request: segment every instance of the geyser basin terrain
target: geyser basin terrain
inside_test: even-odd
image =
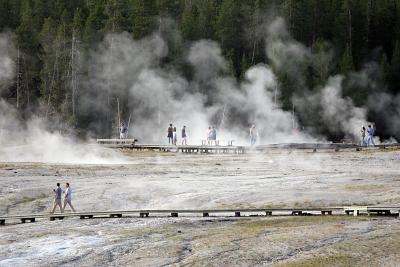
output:
[[[346,205],[356,204],[367,205],[400,205],[400,151],[310,153],[284,151],[262,154],[230,155],[188,155],[169,153],[128,153],[128,163],[115,165],[80,165],[25,163],[0,163],[0,214],[13,214],[46,212],[51,203],[52,189],[56,182],[70,182],[73,189],[73,202],[78,211],[95,210],[159,208],[213,208],[277,206],[300,207]],[[400,245],[393,237],[400,233],[396,218],[359,218],[330,216],[321,217],[227,218],[153,218],[141,219],[133,218],[84,220],[74,219],[54,222],[44,221],[32,224],[14,225],[1,228],[0,255],[0,266],[40,265],[62,264],[72,261],[77,264],[86,265],[118,264],[127,265],[202,264],[270,265],[274,263],[316,265],[322,262],[330,264],[362,264],[367,262],[371,265],[392,264],[398,260],[397,252]]]

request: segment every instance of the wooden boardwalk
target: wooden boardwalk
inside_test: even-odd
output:
[[[92,211],[72,213],[59,213],[51,214],[47,213],[37,214],[15,215],[8,215],[0,216],[0,225],[6,225],[6,222],[17,223],[35,222],[39,219],[47,219],[51,221],[74,217],[82,219],[105,218],[135,217],[142,218],[152,216],[156,218],[168,216],[173,217],[183,216],[188,217],[222,217],[261,216],[294,216],[339,215],[349,215],[356,216],[361,215],[399,216],[400,212],[400,207],[369,206],[350,206],[348,207],[331,207],[309,208],[266,208],[238,209],[192,209],[188,210],[182,209],[156,210],[149,209],[143,210],[125,210],[103,211]]]
[[[140,151],[176,152],[187,153],[191,154],[196,153],[234,154],[243,154],[249,152],[264,152],[278,150],[306,150],[314,152],[325,150],[339,151],[352,149],[358,151],[374,149],[386,149],[391,148],[400,149],[400,143],[377,145],[373,147],[362,147],[355,144],[333,143],[288,143],[274,144],[255,146],[234,146],[232,141],[228,142],[231,144],[226,146],[222,145],[213,146],[199,145],[188,145],[184,146],[178,145],[139,144],[137,144],[137,139],[98,139],[97,143],[111,148],[130,149]]]
[[[181,146],[159,145],[135,145],[128,148],[133,150],[140,151],[149,151],[168,152],[172,152],[191,153],[189,154],[198,153],[200,154],[205,153],[228,154],[228,153],[235,154],[244,154],[246,151],[246,147],[242,146],[195,146],[191,145],[185,146]],[[125,146],[119,148],[127,148],[127,147]]]

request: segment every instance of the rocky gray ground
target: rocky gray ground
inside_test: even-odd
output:
[[[70,181],[74,191],[74,204],[78,210],[141,209],[255,207],[276,207],[293,206],[300,207],[346,205],[400,205],[400,152],[395,151],[374,151],[327,153],[281,152],[241,155],[195,155],[144,153],[132,153],[124,164],[80,165],[33,163],[0,163],[0,214],[13,214],[46,212],[51,204],[51,190],[56,182]],[[84,220],[74,219],[53,222],[45,221],[25,225],[17,224],[0,228],[0,266],[18,266],[85,265],[103,266],[112,265],[157,266],[171,265],[256,266],[280,265],[285,266],[319,266],[323,265],[342,266],[368,265],[377,266],[395,266],[398,260],[400,224],[398,218],[358,217],[329,216],[325,217],[312,216],[308,217],[186,218],[132,218]]]

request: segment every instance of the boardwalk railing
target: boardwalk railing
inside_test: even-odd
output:
[[[81,219],[104,218],[116,218],[137,216],[142,218],[151,216],[160,216],[165,215],[173,217],[178,217],[180,213],[181,215],[197,217],[200,216],[206,217],[213,216],[224,216],[222,217],[233,216],[237,217],[246,216],[268,216],[277,215],[281,216],[288,215],[298,216],[317,215],[352,215],[357,216],[362,214],[371,215],[394,216],[400,214],[400,207],[381,207],[373,206],[369,207],[365,206],[350,206],[348,207],[333,207],[311,208],[265,208],[243,209],[197,209],[187,210],[181,209],[159,210],[136,210],[94,211],[71,213],[41,214],[13,215],[8,215],[0,216],[0,225],[5,225],[7,221],[20,221],[21,223],[34,222],[38,219],[48,219],[52,221],[57,220],[63,220],[64,218],[77,217]]]
[[[123,148],[141,151],[148,150],[152,151],[167,152],[198,153],[221,153],[225,154],[230,153],[239,154],[243,154],[247,152],[263,152],[275,150],[309,150],[316,152],[319,150],[331,150],[338,151],[346,149],[354,149],[357,151],[361,151],[365,149],[382,149],[393,148],[400,149],[400,143],[375,145],[374,147],[365,147],[354,144],[334,143],[287,143],[252,146],[233,146],[231,142],[226,146],[215,145],[211,146],[203,145],[187,145],[183,146],[179,145],[168,145],[146,144],[136,144],[137,139],[98,139],[97,142],[102,145],[113,148]]]
[[[97,143],[99,144],[106,145],[126,145],[130,146],[135,145],[135,144],[137,141],[137,139],[97,139]]]

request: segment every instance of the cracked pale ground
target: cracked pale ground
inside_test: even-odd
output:
[[[195,155],[143,153],[131,153],[129,163],[116,165],[78,165],[26,163],[0,163],[0,214],[42,213],[47,211],[51,202],[51,190],[57,182],[69,181],[74,191],[73,201],[78,211],[95,210],[127,209],[208,208],[245,207],[303,207],[359,204],[400,206],[400,151],[395,151],[316,153],[285,152],[241,155]],[[167,265],[192,266],[397,266],[400,259],[400,220],[396,217],[372,217],[316,216],[296,217],[283,216],[279,217],[213,218],[133,218],[79,220],[74,218],[53,222],[43,220],[30,224],[12,224],[0,228],[0,266],[118,266],[163,266]]]

